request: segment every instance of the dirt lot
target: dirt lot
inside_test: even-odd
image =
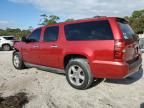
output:
[[[64,75],[61,75],[48,72],[39,70],[34,68],[22,70],[20,71],[15,69],[12,64],[11,60],[12,56],[12,52],[2,52],[1,50],[0,55],[0,96],[4,97],[11,96],[20,92],[24,92],[28,94],[29,101],[30,102],[25,105],[25,108],[144,108],[144,83],[143,72],[141,71],[134,75],[126,79],[120,80],[107,80],[100,83],[87,90],[82,91],[74,89],[70,87],[66,80]],[[144,54],[143,57],[144,59]]]

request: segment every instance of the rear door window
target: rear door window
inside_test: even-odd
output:
[[[57,41],[58,38],[59,28],[58,26],[53,26],[55,27],[50,27],[46,28],[45,32],[44,33],[44,41],[46,42]]]
[[[113,35],[109,22],[107,20],[103,20],[101,21],[97,21],[87,22],[74,24],[70,24],[66,25],[64,29],[65,29],[65,33],[67,41],[68,40],[113,40]]]

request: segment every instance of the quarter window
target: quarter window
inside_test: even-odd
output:
[[[134,40],[138,38],[134,31],[133,30],[127,22],[118,22],[119,25],[124,37],[124,39],[134,39]]]
[[[65,31],[66,39],[69,40],[113,40],[113,35],[109,22],[106,20],[102,20],[104,21],[96,21],[88,22],[73,24],[69,24],[65,26]]]
[[[58,39],[59,27],[57,26],[53,26],[55,27],[50,27],[46,28],[45,32],[44,33],[44,40],[45,42],[56,41]]]

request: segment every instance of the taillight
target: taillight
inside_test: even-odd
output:
[[[115,39],[114,52],[114,58],[119,60],[123,60],[124,58],[125,48],[125,44],[124,40],[117,39],[116,41]]]

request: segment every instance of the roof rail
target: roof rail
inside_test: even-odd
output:
[[[97,18],[106,18],[108,16],[93,16],[95,17],[86,18],[78,19],[74,19],[73,21],[69,21],[72,22],[81,20],[85,20]],[[60,22],[58,23],[62,23],[64,22]]]
[[[75,21],[80,20],[84,20],[96,18],[104,18],[108,16],[93,16],[95,17],[86,18],[74,20]]]
[[[77,19],[73,21],[82,20],[86,20],[96,18],[103,18],[104,17],[105,18],[107,16],[96,16],[88,18]]]
[[[106,17],[108,16],[95,16],[92,18],[99,18]]]

